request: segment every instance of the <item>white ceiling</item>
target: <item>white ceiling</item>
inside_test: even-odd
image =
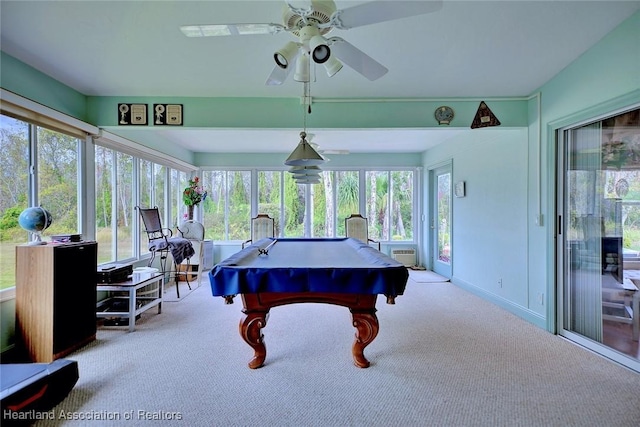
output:
[[[300,97],[304,86],[290,78],[281,86],[266,86],[265,82],[273,67],[272,53],[294,37],[286,33],[258,36],[187,38],[179,30],[179,25],[222,23],[281,23],[283,1],[1,1],[1,50],[85,94],[98,96],[271,97]],[[445,1],[441,10],[434,13],[345,30],[335,30],[329,35],[342,37],[390,69],[384,77],[372,82],[346,67],[330,79],[319,66],[312,88],[312,98],[484,98],[528,96],[583,53],[640,7],[640,1]],[[400,131],[376,130],[311,130],[322,149],[348,149],[356,153],[366,146],[369,152],[419,152],[466,129],[413,129]],[[283,144],[269,144],[268,140],[298,139],[299,130],[169,129],[149,128],[128,132],[156,132],[158,138],[172,141],[196,152],[266,152]],[[365,2],[337,0],[338,10]],[[294,6],[308,5],[307,1],[291,0]],[[224,141],[228,144],[214,144],[210,141]]]

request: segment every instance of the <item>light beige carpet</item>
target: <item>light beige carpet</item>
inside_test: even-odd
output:
[[[348,308],[319,304],[299,304],[273,308],[263,333],[267,349],[266,366],[254,371],[246,366],[253,352],[238,334],[238,323],[242,316],[240,300],[230,306],[211,296],[210,286],[203,284],[180,302],[163,304],[162,314],[146,311],[131,334],[124,328],[100,328],[96,341],[67,357],[79,362],[80,379],[67,398],[55,408],[55,421],[40,421],[35,426],[203,426],[422,426],[582,426],[637,427],[640,416],[640,375],[547,332],[450,283],[431,283],[427,286],[409,281],[405,294],[396,299],[396,305],[385,305],[383,296],[378,299],[379,336],[364,350],[372,365],[364,370],[354,366],[350,352],[355,333]],[[80,420],[61,420],[61,415]]]
[[[179,291],[180,295],[178,298],[175,282],[171,282],[167,285],[165,285],[165,290],[163,300],[167,302],[178,302],[187,297],[195,290],[199,287],[198,281],[196,280],[190,283],[184,282],[179,282]],[[205,283],[205,279],[203,279],[201,283]]]

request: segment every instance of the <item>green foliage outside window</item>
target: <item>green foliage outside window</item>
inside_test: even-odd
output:
[[[47,234],[62,234],[77,233],[79,228],[77,214],[78,168],[78,152],[79,142],[77,138],[54,131],[30,125],[25,122],[5,116],[0,116],[0,169],[2,176],[0,183],[0,289],[15,286],[15,246],[28,242],[28,233],[20,228],[16,220],[21,211],[29,205],[29,178],[30,138],[34,137],[37,157],[38,200],[30,203],[43,206],[52,214],[53,220],[51,227],[47,229]]]

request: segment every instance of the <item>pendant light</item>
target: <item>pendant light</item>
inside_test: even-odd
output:
[[[292,175],[296,176],[301,175],[318,175],[323,171],[317,166],[293,166],[293,167],[289,169],[289,171]]]
[[[296,179],[294,179],[297,184],[317,184],[321,183],[321,178],[318,176],[314,177],[308,177]]]
[[[306,140],[306,132],[303,131],[299,133],[301,138],[298,145],[285,161],[285,165],[292,166],[317,166],[321,164],[325,161],[313,148]]]

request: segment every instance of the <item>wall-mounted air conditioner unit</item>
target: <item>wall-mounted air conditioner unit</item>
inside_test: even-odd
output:
[[[416,254],[416,249],[392,249],[391,254],[392,258],[403,264],[405,266],[409,267],[417,265]]]

